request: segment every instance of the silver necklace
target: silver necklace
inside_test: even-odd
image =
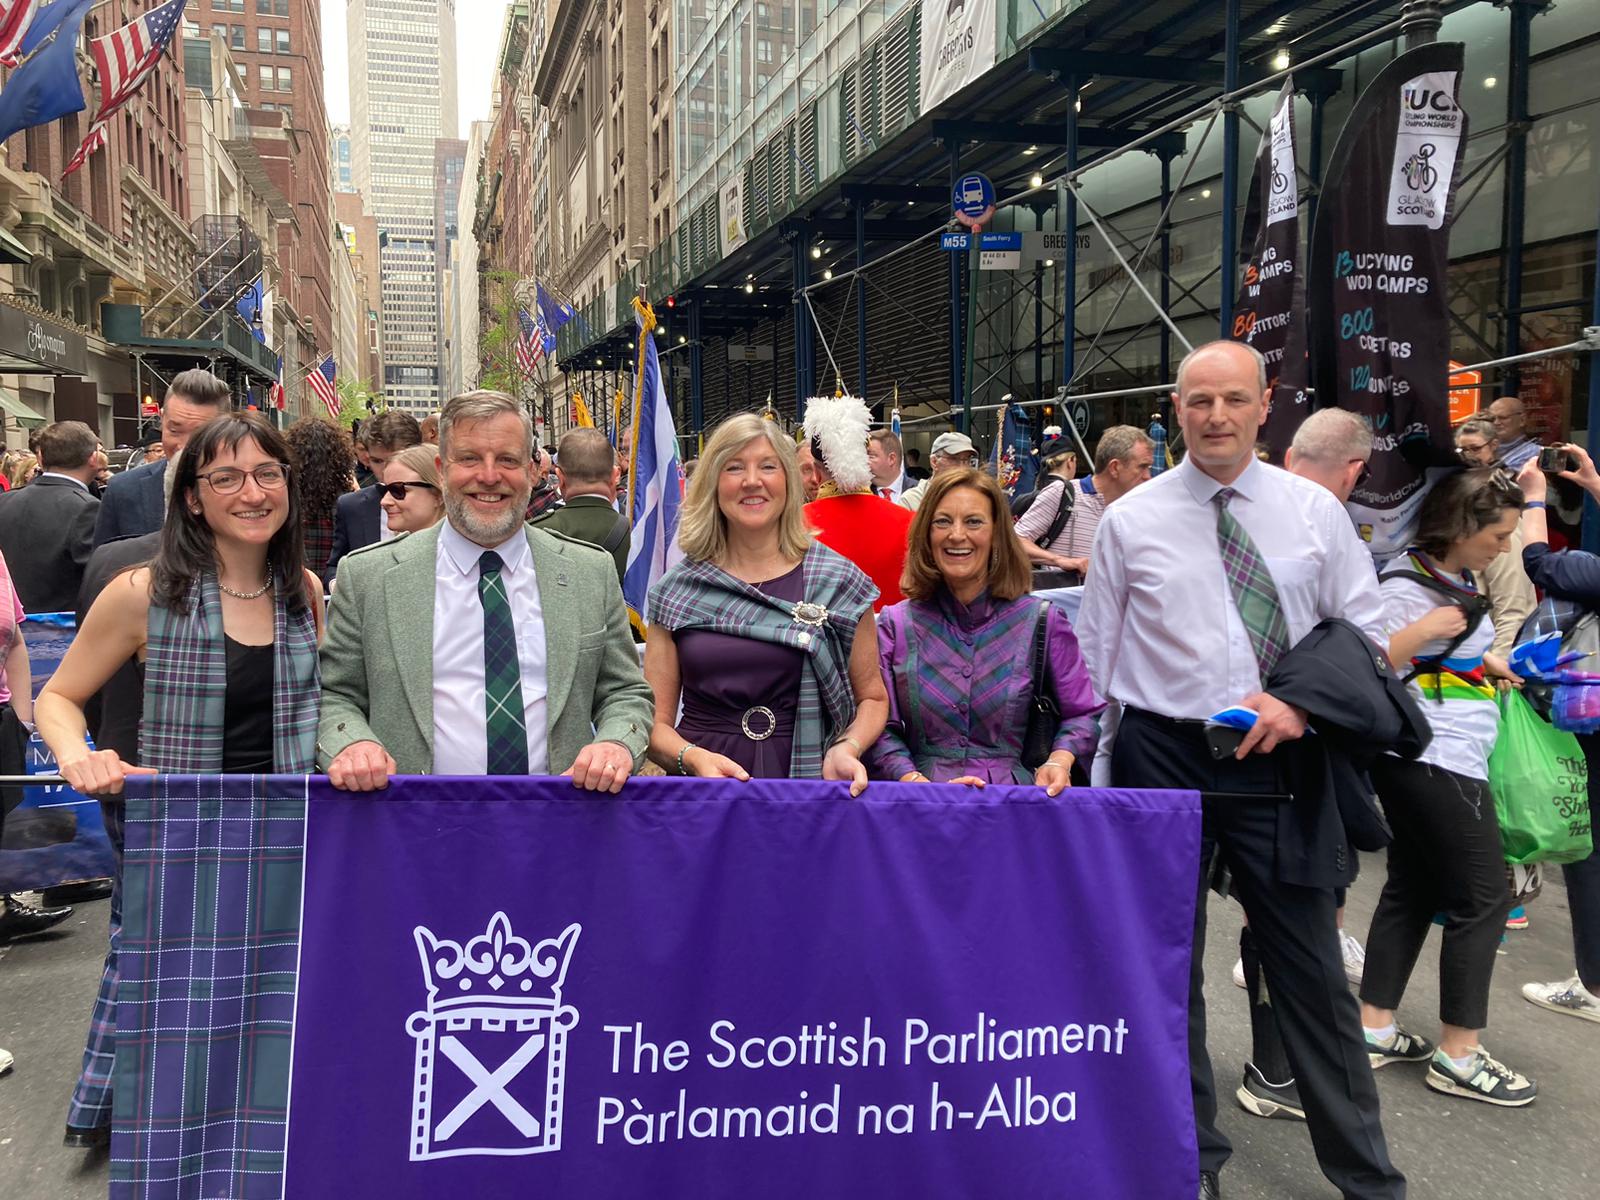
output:
[[[270,569],[267,578],[259,589],[251,592],[239,592],[218,581],[218,585],[221,591],[234,598],[242,600],[252,600],[263,596],[270,588],[272,584]]]

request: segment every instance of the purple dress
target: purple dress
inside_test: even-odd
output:
[[[966,607],[942,588],[932,601],[901,601],[878,615],[880,665],[889,693],[889,725],[866,758],[874,778],[896,780],[916,770],[937,783],[972,774],[994,784],[1032,784],[1032,774],[1020,761],[1031,696],[1033,632],[1042,600],[1028,594],[1011,601],[993,602],[985,592]],[[1052,749],[1069,751],[1086,764],[1097,740],[1096,717],[1105,706],[1096,698],[1071,625],[1058,608],[1048,606],[1045,653],[1061,718]]]
[[[682,714],[676,731],[691,743],[737,762],[755,778],[789,778],[796,716],[805,655],[800,649],[774,642],[691,628],[673,633],[682,679]],[[790,602],[805,599],[802,565],[784,575],[753,586],[769,596]]]

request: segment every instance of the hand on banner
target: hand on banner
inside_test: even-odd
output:
[[[684,755],[684,765],[688,773],[703,778],[730,778],[748,782],[750,776],[745,769],[728,757],[714,753],[699,747],[695,747]]]
[[[823,779],[833,781],[850,781],[850,794],[852,798],[858,797],[867,786],[868,774],[864,765],[848,740],[840,740],[829,748],[823,761]]]
[[[585,746],[564,776],[572,778],[575,786],[588,790],[618,793],[631,773],[633,764],[633,755],[629,749],[618,742],[602,741]]]
[[[93,751],[82,758],[69,763],[58,763],[58,771],[73,789],[84,795],[92,796],[121,794],[127,775],[155,775],[154,769],[135,766],[124,762],[116,752],[110,749]]]
[[[374,741],[359,741],[348,746],[338,754],[330,764],[327,773],[331,784],[338,789],[362,792],[387,788],[389,777],[396,773],[396,765],[393,759],[380,744]]]
[[[1270,753],[1281,744],[1301,738],[1306,733],[1307,713],[1264,692],[1248,697],[1240,705],[1258,712],[1258,718],[1241,743],[1234,757],[1241,762],[1250,753]]]
[[[1056,751],[1036,770],[1034,778],[1035,784],[1045,789],[1049,797],[1056,797],[1064,790],[1071,787],[1070,770],[1076,758],[1072,753],[1065,751]]]

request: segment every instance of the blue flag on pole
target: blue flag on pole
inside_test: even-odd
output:
[[[83,110],[86,106],[76,64],[75,47],[79,30],[92,0],[58,0],[35,16],[22,50],[33,55],[12,73],[0,95],[0,143],[21,131]]]
[[[643,342],[643,376],[635,382],[636,401],[630,457],[628,509],[631,531],[631,543],[622,588],[634,622],[641,627],[646,620],[649,588],[683,557],[676,538],[681,500],[681,481],[673,416],[665,391],[652,330],[656,322],[652,311],[637,300],[638,333]]]
[[[1020,404],[1012,403],[1005,408],[1001,427],[991,457],[991,468],[997,480],[1011,498],[1034,491],[1040,462],[1035,453],[1031,427],[1026,411]]]

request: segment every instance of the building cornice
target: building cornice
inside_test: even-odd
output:
[[[550,25],[544,47],[533,75],[533,91],[542,103],[552,106],[555,86],[580,39],[591,0],[560,0]]]

